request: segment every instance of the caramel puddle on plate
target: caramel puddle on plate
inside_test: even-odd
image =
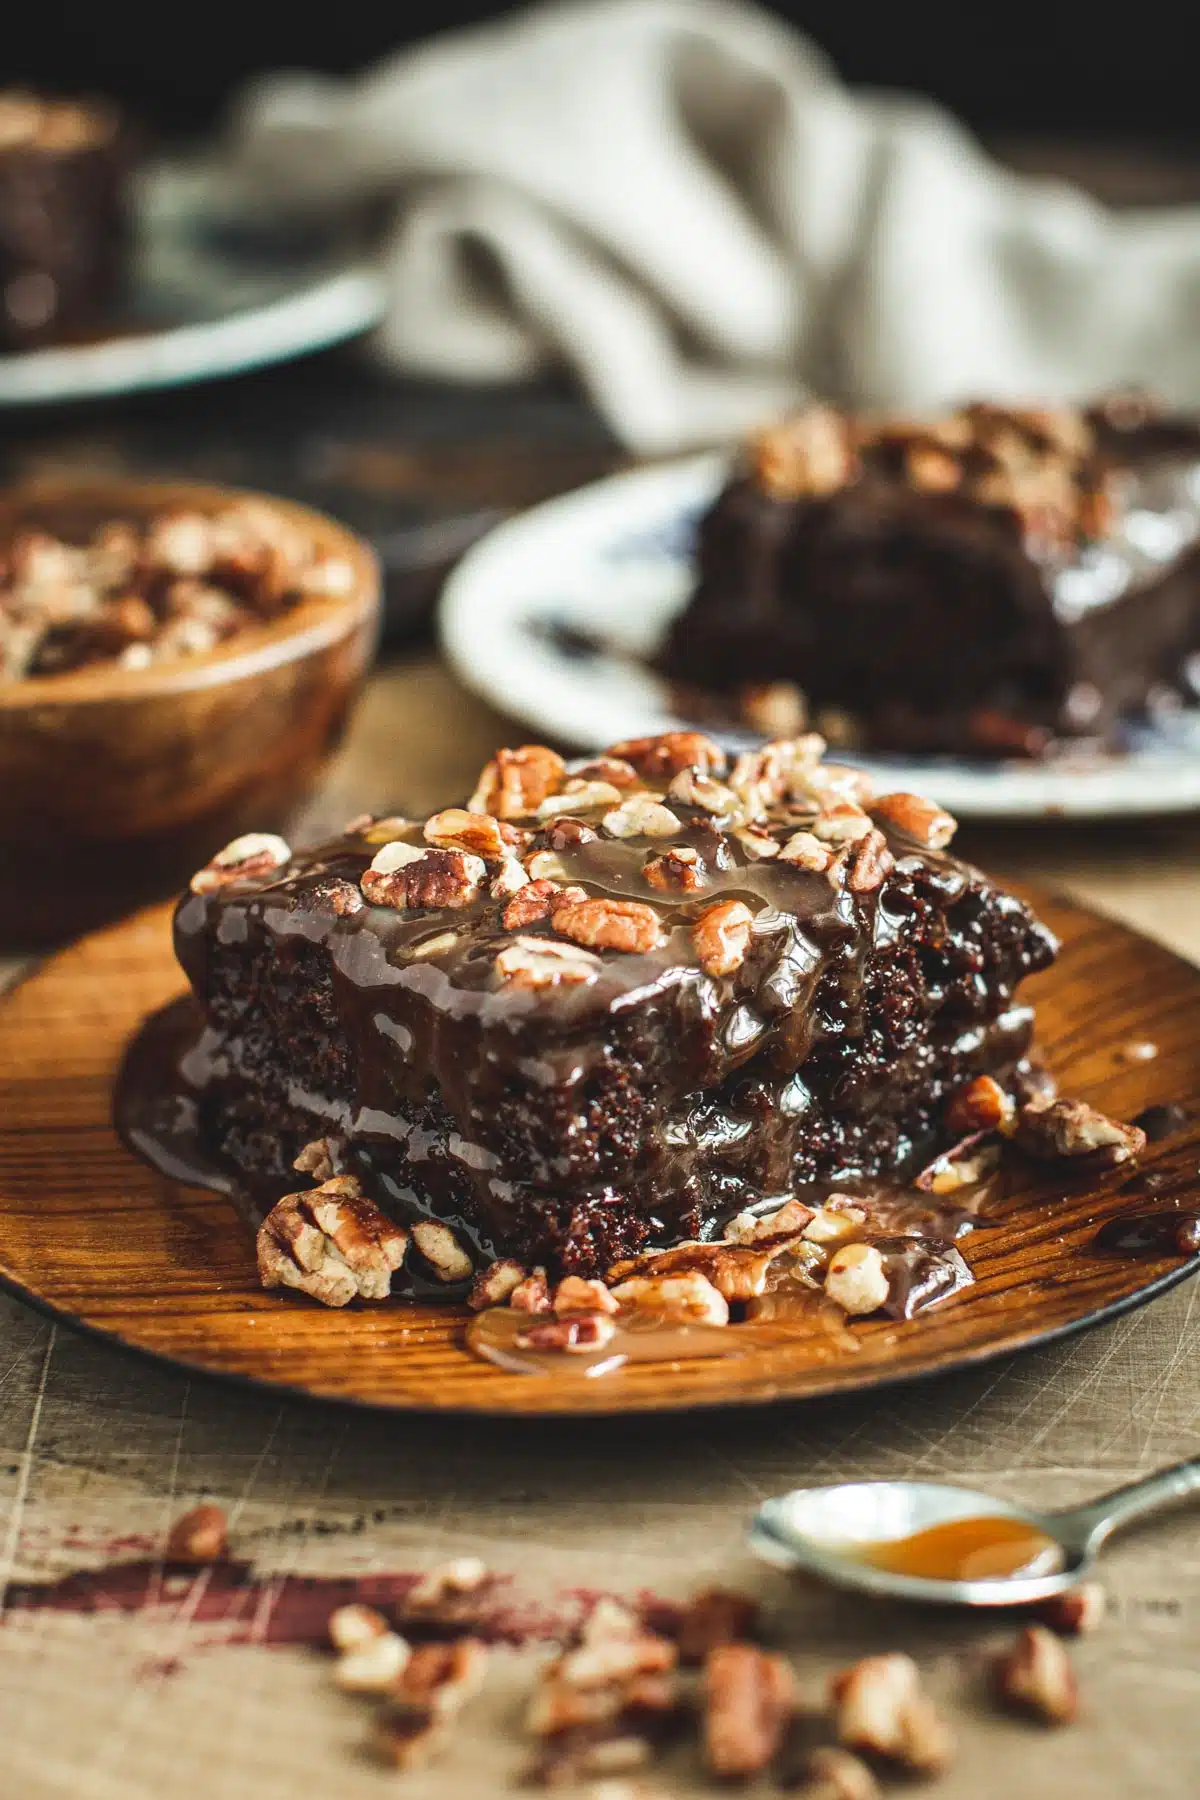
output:
[[[1063,1550],[1051,1537],[1017,1517],[981,1515],[944,1521],[901,1539],[839,1545],[838,1550],[856,1560],[887,1572],[936,1580],[961,1581],[991,1580],[1054,1573],[1063,1567]]]

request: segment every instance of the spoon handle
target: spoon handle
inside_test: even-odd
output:
[[[1092,1550],[1097,1548],[1112,1532],[1130,1521],[1173,1501],[1200,1491],[1200,1458],[1193,1458],[1169,1467],[1141,1480],[1100,1497],[1087,1506],[1058,1516],[1064,1528],[1068,1524]]]

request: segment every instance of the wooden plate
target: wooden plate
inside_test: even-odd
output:
[[[1126,1254],[1097,1248],[1096,1229],[1118,1215],[1196,1205],[1200,1194],[1200,1120],[1148,1150],[1136,1174],[1122,1169],[1089,1184],[1034,1176],[1005,1202],[1002,1221],[965,1241],[977,1285],[910,1322],[868,1321],[854,1326],[855,1354],[801,1339],[718,1359],[646,1364],[594,1379],[573,1368],[552,1376],[509,1374],[479,1362],[463,1348],[464,1313],[457,1306],[399,1304],[328,1312],[302,1299],[260,1292],[249,1235],[226,1198],[167,1182],[127,1154],[109,1126],[109,1092],[124,1044],[145,1014],[181,990],[169,943],[169,912],[160,907],[93,936],[52,959],[0,1007],[0,1279],[58,1317],[183,1366],[319,1396],[383,1407],[528,1414],[643,1411],[826,1395],[960,1367],[1101,1321],[1164,1290],[1197,1266],[1177,1253]],[[1152,1103],[1200,1103],[1200,972],[1158,946],[1069,902],[1035,894],[1032,902],[1065,942],[1059,963],[1036,982],[1042,1051],[1065,1088],[1127,1118]],[[1131,1058],[1130,1045],[1157,1045],[1154,1059]]]

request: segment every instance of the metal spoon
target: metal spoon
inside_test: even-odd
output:
[[[764,1560],[783,1569],[809,1572],[835,1584],[890,1598],[980,1606],[1000,1606],[1040,1601],[1076,1587],[1091,1571],[1098,1551],[1115,1529],[1178,1498],[1200,1491],[1200,1459],[1190,1459],[1072,1510],[1038,1513],[974,1490],[940,1484],[904,1481],[848,1483],[800,1489],[764,1503],[754,1517],[749,1534],[751,1548]],[[983,1579],[948,1579],[903,1573],[871,1564],[866,1553],[950,1521],[999,1518],[1018,1520],[1052,1541],[1044,1556],[1017,1574]]]

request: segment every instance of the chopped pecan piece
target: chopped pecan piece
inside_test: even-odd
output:
[[[1022,1630],[1014,1644],[994,1662],[993,1675],[998,1696],[1007,1703],[1032,1713],[1048,1724],[1059,1725],[1073,1721],[1078,1709],[1078,1688],[1068,1653],[1057,1635],[1042,1625],[1031,1625]]]
[[[511,1301],[512,1294],[528,1279],[528,1273],[521,1264],[511,1259],[499,1259],[489,1265],[478,1274],[468,1297],[467,1305],[474,1311],[481,1311],[493,1306],[499,1306]]]
[[[779,855],[782,860],[815,873],[825,873],[833,860],[833,851],[810,831],[801,829],[790,836],[779,851]]]
[[[396,1700],[417,1706],[426,1705],[443,1714],[455,1712],[480,1689],[484,1679],[488,1661],[487,1646],[474,1637],[462,1637],[454,1641],[445,1643],[433,1642],[415,1646],[392,1693]],[[412,1595],[406,1604],[411,1608]]]
[[[659,915],[652,907],[641,902],[613,900],[606,897],[588,899],[558,905],[550,917],[554,931],[589,949],[607,949],[629,953],[646,953],[658,947],[664,935]]]
[[[965,1186],[976,1184],[995,1171],[1000,1161],[1001,1147],[999,1141],[989,1133],[974,1132],[941,1154],[915,1177],[914,1184],[918,1189],[944,1195],[956,1192]]]
[[[650,1277],[654,1279],[699,1273],[727,1300],[740,1300],[755,1297],[764,1291],[768,1267],[791,1235],[785,1227],[779,1234],[767,1234],[762,1241],[742,1242],[685,1243],[670,1249],[652,1252],[614,1264],[609,1272],[609,1279],[626,1282],[632,1277]]]
[[[451,808],[435,814],[425,822],[423,834],[426,842],[438,848],[467,851],[487,861],[494,861],[505,857],[507,847],[499,822],[491,815],[458,808]]]
[[[235,882],[257,879],[270,874],[290,861],[292,852],[282,837],[266,833],[247,833],[233,840],[214,856],[206,866],[193,875],[190,885],[193,892],[208,893]]]
[[[668,780],[688,769],[698,770],[702,774],[722,774],[727,761],[724,751],[711,739],[701,733],[692,731],[671,731],[656,736],[627,740],[613,746],[611,754],[630,763],[643,778],[650,780]]]
[[[342,1307],[357,1297],[381,1300],[389,1295],[392,1273],[402,1265],[408,1236],[364,1196],[356,1179],[340,1176],[310,1190],[283,1197],[264,1220],[257,1237],[258,1266],[263,1288],[288,1287],[297,1289],[328,1306]]]
[[[556,882],[542,878],[529,881],[505,908],[501,916],[501,922],[506,929],[519,930],[547,919],[557,904],[588,898],[584,889],[575,887],[564,888]]]
[[[820,1746],[813,1749],[799,1769],[785,1784],[788,1791],[798,1796],[798,1800],[882,1800],[883,1791],[870,1767],[852,1752],[833,1746]]]
[[[520,936],[500,953],[493,966],[500,981],[517,988],[539,988],[563,984],[579,984],[594,981],[603,966],[599,957],[588,951],[571,944],[561,944],[549,938]]]
[[[717,818],[732,815],[738,812],[740,804],[738,795],[730,787],[689,766],[673,778],[667,791],[667,797],[680,803],[692,805]]]
[[[851,892],[861,894],[876,891],[895,867],[894,857],[882,832],[873,829],[853,844],[847,875],[847,886]]]
[[[866,1315],[876,1310],[886,1302],[891,1287],[881,1253],[875,1245],[860,1243],[848,1243],[836,1250],[827,1265],[824,1287],[825,1294],[851,1316]]]
[[[726,899],[706,908],[692,925],[692,942],[701,968],[711,977],[718,978],[734,973],[744,962],[750,946],[754,915],[744,902],[734,899]]]
[[[454,850],[428,849],[411,854],[418,847],[405,844],[385,845],[361,879],[362,894],[373,904],[399,910],[425,908],[458,909],[471,905],[478,897],[486,875],[486,867],[482,859],[470,853]]]
[[[292,1164],[293,1170],[311,1175],[318,1184],[327,1182],[337,1175],[337,1158],[341,1148],[340,1140],[329,1137],[320,1137],[304,1145]]]
[[[865,1209],[857,1205],[849,1195],[831,1194],[803,1228],[802,1235],[806,1241],[823,1246],[836,1246],[851,1240],[866,1222],[867,1216]]]
[[[834,1678],[830,1688],[836,1708],[837,1735],[842,1746],[890,1759],[915,1772],[935,1774],[948,1765],[954,1751],[954,1739],[921,1690],[917,1666],[909,1656],[895,1653],[865,1658]]]
[[[439,1281],[446,1283],[456,1283],[470,1278],[474,1271],[474,1264],[454,1231],[442,1222],[428,1219],[419,1219],[411,1227],[412,1241]]]
[[[410,1658],[410,1648],[404,1638],[386,1628],[382,1633],[373,1635],[342,1653],[336,1666],[334,1678],[337,1685],[345,1692],[367,1695],[381,1695],[391,1691]]]
[[[814,822],[812,829],[813,834],[818,840],[827,844],[841,845],[855,842],[867,836],[873,829],[870,815],[853,801],[837,799],[823,808]]]
[[[540,820],[549,820],[560,814],[572,814],[601,807],[612,807],[623,799],[620,790],[611,783],[573,779],[568,781],[563,791],[544,800],[538,808],[536,817]]]
[[[408,1592],[403,1603],[406,1615],[436,1613],[463,1596],[474,1595],[492,1582],[492,1576],[481,1559],[474,1557],[459,1557],[439,1564],[424,1574]]]
[[[545,746],[527,745],[516,748],[499,750],[482,772],[474,793],[468,802],[468,811],[489,814],[503,821],[531,816],[545,799],[560,786],[565,774],[565,765],[559,755]]]
[[[595,1279],[586,1280],[576,1276],[568,1276],[562,1280],[554,1290],[552,1303],[554,1312],[561,1318],[576,1313],[592,1313],[615,1314],[619,1308],[610,1291],[602,1281]]]
[[[743,719],[755,729],[772,738],[793,736],[803,731],[807,720],[808,707],[804,693],[793,681],[782,680],[745,687],[739,693],[739,710]]]
[[[704,1748],[709,1768],[722,1779],[744,1779],[766,1770],[780,1748],[794,1705],[794,1683],[790,1668],[783,1659],[743,1643],[723,1643],[714,1648],[707,1657],[704,1672]]]
[[[981,1075],[956,1092],[947,1106],[944,1118],[946,1128],[961,1138],[978,1132],[1010,1134],[1015,1124],[1017,1108],[1015,1100],[990,1075]]]
[[[548,1317],[536,1319],[517,1333],[513,1339],[514,1347],[520,1350],[559,1352],[570,1354],[584,1354],[603,1347],[615,1337],[616,1325],[612,1318],[603,1314],[578,1312],[563,1318]]]
[[[625,798],[616,808],[603,815],[602,826],[613,837],[621,839],[642,836],[657,838],[670,837],[682,827],[677,815],[651,795],[638,793]]]
[[[600,756],[580,765],[573,770],[574,777],[583,781],[604,781],[620,789],[631,789],[641,786],[641,779],[631,763],[621,758],[613,756]]]
[[[360,1648],[373,1639],[387,1634],[390,1628],[383,1614],[371,1607],[352,1602],[335,1609],[328,1620],[327,1629],[330,1642],[334,1649],[343,1654]]]
[[[599,841],[599,833],[596,828],[569,814],[555,816],[544,826],[543,837],[549,851],[559,851],[578,848],[588,843]]]
[[[750,463],[756,483],[771,498],[783,501],[827,495],[850,483],[858,470],[850,420],[833,409],[815,404],[778,423],[762,429],[752,438],[749,448]]]
[[[164,1559],[169,1562],[197,1565],[215,1562],[224,1556],[227,1544],[228,1522],[224,1510],[213,1503],[206,1503],[193,1508],[175,1521],[168,1535]]]
[[[758,1628],[760,1608],[756,1599],[736,1591],[713,1587],[704,1590],[692,1598],[682,1610],[677,1641],[680,1661],[686,1665],[700,1665],[717,1646],[753,1638]]]
[[[552,1312],[550,1292],[545,1268],[537,1267],[514,1288],[509,1297],[509,1304],[513,1309],[535,1315],[543,1315]]]
[[[695,1323],[722,1326],[728,1323],[728,1302],[704,1275],[697,1270],[671,1275],[634,1275],[621,1280],[611,1290],[623,1307],[682,1323]]]
[[[773,860],[781,855],[781,847],[779,841],[768,833],[752,826],[734,829],[732,834],[750,862]],[[825,865],[829,854],[818,844],[821,855],[821,867]]]
[[[872,803],[871,810],[875,816],[925,849],[941,849],[949,844],[957,829],[957,822],[951,814],[920,796],[901,792],[882,795]]]
[[[1098,1582],[1084,1582],[1079,1586],[1043,1602],[1037,1610],[1041,1623],[1061,1636],[1077,1636],[1089,1634],[1099,1626],[1107,1610],[1107,1600],[1104,1588]]]
[[[707,884],[707,876],[698,851],[693,847],[680,846],[648,858],[642,869],[643,878],[655,889],[665,892],[681,891],[694,892],[702,890]]]
[[[520,861],[515,856],[505,855],[501,861],[498,870],[489,883],[489,894],[492,899],[509,899],[530,884],[530,877]]]
[[[1146,1147],[1146,1134],[1140,1127],[1119,1122],[1081,1100],[1061,1099],[1042,1106],[1025,1106],[1018,1110],[1014,1138],[1019,1147],[1038,1159],[1070,1159],[1079,1167],[1097,1171],[1117,1166],[1137,1157]]]

